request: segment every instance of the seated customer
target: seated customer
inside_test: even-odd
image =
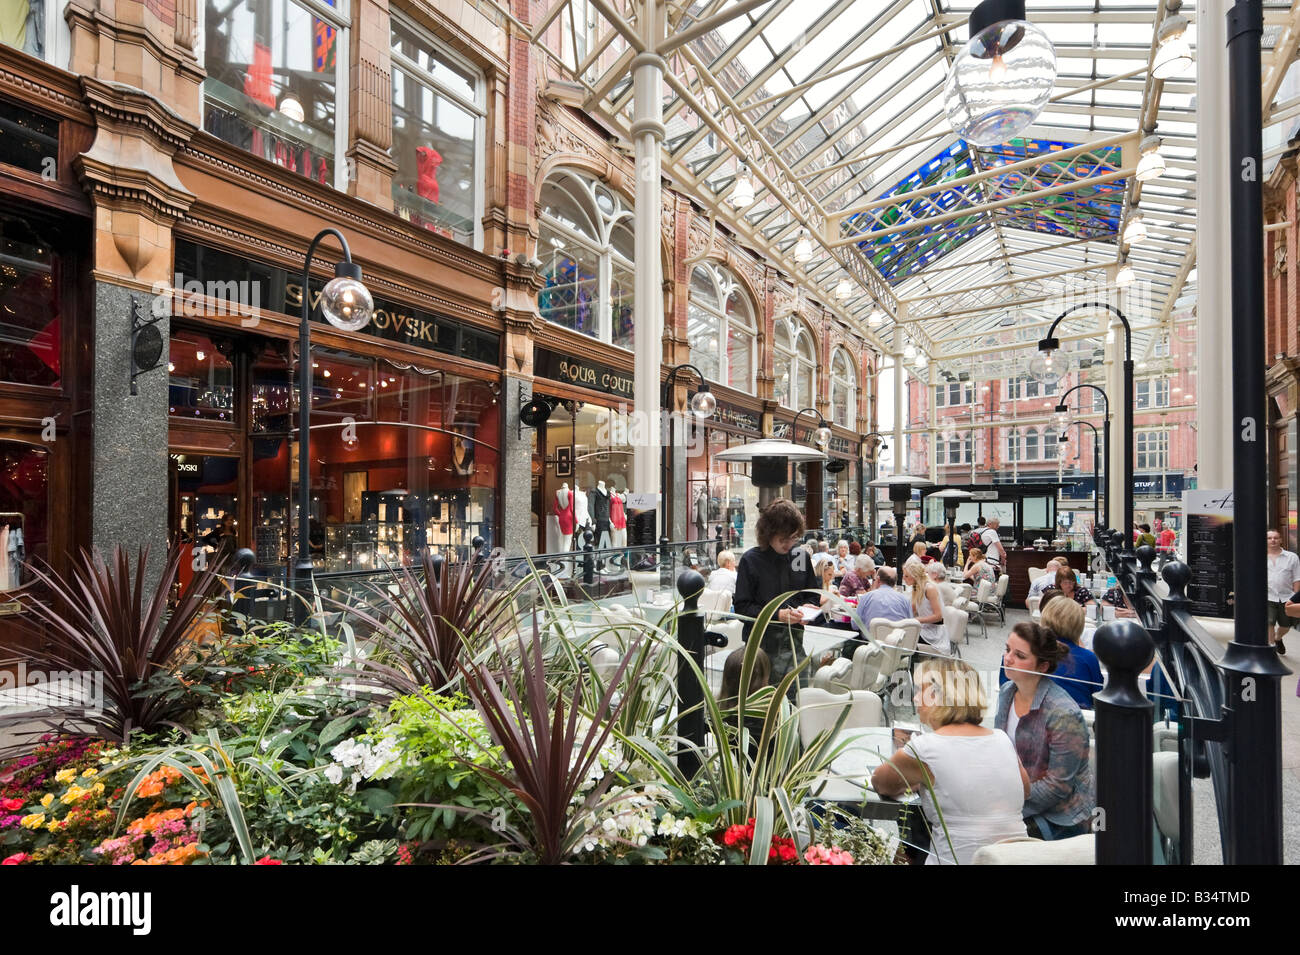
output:
[[[935,732],[912,736],[888,761],[873,771],[871,788],[882,796],[898,796],[909,790],[920,793],[922,808],[931,832],[931,852],[925,864],[969,864],[977,848],[1005,839],[1026,836],[1022,810],[1031,786],[1010,739],[1004,731],[980,726],[987,703],[977,671],[964,661],[944,658],[923,660],[916,668],[914,702],[919,720]]]
[[[839,577],[851,569],[852,563],[850,556],[850,545],[847,540],[842,539],[837,542],[835,553],[832,556],[835,568],[835,576]]]
[[[980,548],[975,547],[970,549],[964,572],[964,580],[977,590],[981,581],[987,580],[995,586],[997,582],[997,574],[993,567],[986,561]]]
[[[927,575],[923,564],[914,558],[906,562],[903,569],[904,581],[911,586],[911,616],[921,623],[920,638],[935,652],[945,655],[951,653],[951,644],[943,619],[943,602],[937,586]]]
[[[929,563],[935,559],[929,554],[927,542],[919,541],[913,545],[913,558],[920,560],[923,563]]]
[[[896,576],[893,567],[881,566],[876,569],[874,585],[871,590],[859,597],[856,610],[856,615],[863,631],[868,630],[872,619],[883,619],[893,621],[908,619],[913,615],[908,597],[895,589]]]
[[[725,591],[734,594],[736,587],[737,576],[736,569],[737,558],[734,552],[730,550],[723,550],[717,556],[717,567],[711,572],[707,581],[707,589]]]
[[[1060,567],[1065,566],[1059,558],[1053,558],[1045,564],[1044,573],[1031,583],[1027,597],[1040,596],[1047,589],[1056,587],[1056,574]]]
[[[1080,605],[1086,605],[1094,599],[1090,591],[1079,584],[1076,572],[1067,566],[1059,569],[1056,575],[1056,587],[1060,589],[1063,595],[1073,600]]]
[[[1081,712],[1074,700],[1047,676],[1069,652],[1053,633],[1033,623],[1016,623],[1006,641],[1003,663],[1010,680],[1000,690],[994,725],[1010,736],[1030,780],[1030,791],[1023,810],[1030,834],[1050,840],[1087,833],[1096,801],[1092,770],[1089,761],[1089,736]]]
[[[1051,677],[1083,709],[1093,709],[1092,695],[1102,689],[1104,681],[1099,662],[1095,654],[1079,644],[1084,628],[1085,616],[1083,607],[1069,599],[1052,600],[1042,612],[1041,626],[1053,633],[1067,648],[1068,656],[1059,662]]]
[[[841,580],[840,591],[842,596],[851,597],[867,592],[872,583],[876,569],[874,561],[863,553],[854,559],[851,569],[846,572]]]

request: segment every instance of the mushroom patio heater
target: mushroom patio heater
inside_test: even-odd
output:
[[[944,512],[950,536],[955,533],[956,513],[959,502],[970,498],[970,492],[954,488],[949,488],[926,495],[927,497],[940,499],[943,503]]]
[[[896,523],[896,562],[900,582],[904,559],[904,524],[913,489],[932,486],[933,482],[925,478],[904,474],[898,474],[872,481],[869,486],[888,488]]]
[[[751,466],[750,480],[759,490],[759,510],[765,509],[777,496],[778,490],[789,483],[789,464],[801,462],[824,462],[828,457],[821,451],[781,439],[764,438],[716,453],[715,459],[730,462],[749,462]]]

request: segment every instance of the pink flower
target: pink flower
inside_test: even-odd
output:
[[[28,854],[20,852],[7,857],[2,861],[0,861],[0,865],[20,865],[26,862],[30,858]]]
[[[809,865],[853,865],[853,859],[851,854],[837,847],[828,847],[817,845],[812,845],[806,850],[804,858]]]
[[[24,804],[23,800],[16,798],[0,799],[0,808],[8,812],[17,812],[23,808]]]
[[[258,865],[283,865],[284,863],[280,860],[274,859],[268,856],[258,860],[253,864]]]

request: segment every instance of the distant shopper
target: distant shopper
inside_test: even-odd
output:
[[[737,560],[734,552],[730,550],[722,550],[717,557],[717,567],[710,573],[707,583],[708,589],[728,592],[734,595],[737,581]]]
[[[1150,525],[1146,523],[1138,524],[1138,533],[1135,546],[1150,546],[1155,549],[1157,542]]]
[[[987,525],[980,535],[981,545],[987,562],[994,567],[995,571],[1000,573],[1001,568],[1006,567],[1006,553],[999,534],[1000,518],[995,517],[988,520]]]
[[[1292,620],[1286,613],[1285,604],[1300,588],[1300,558],[1294,553],[1283,549],[1281,532],[1271,529],[1267,534],[1267,565],[1270,632],[1270,640],[1279,654],[1286,654],[1286,649],[1282,638],[1293,625]]]

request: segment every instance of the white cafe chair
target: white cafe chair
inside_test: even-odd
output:
[[[799,689],[798,696],[799,732],[802,745],[807,747],[819,733],[833,730],[843,711],[849,710],[840,731],[861,727],[877,727],[885,725],[882,700],[876,693],[863,690],[852,690],[845,694],[837,694],[815,687]]]
[[[1004,840],[976,850],[972,859],[974,865],[1094,865],[1096,852],[1095,833],[1086,834],[1052,841],[1045,841],[1026,837]]]
[[[952,655],[959,659],[961,658],[959,646],[965,642],[966,629],[970,615],[966,611],[953,606],[944,606],[943,611],[943,618],[944,626],[952,647]]]
[[[1030,584],[1031,586],[1041,577],[1046,573],[1045,568],[1033,567],[1029,567],[1027,570]]]

